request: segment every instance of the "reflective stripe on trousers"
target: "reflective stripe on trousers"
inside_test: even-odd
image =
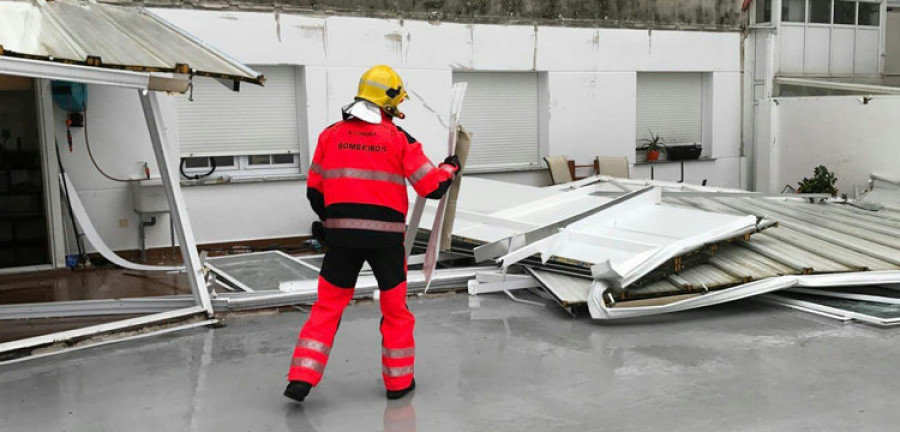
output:
[[[411,348],[397,349],[382,348],[382,355],[387,358],[397,359],[410,357],[414,357],[415,353],[415,347],[409,347]]]
[[[297,344],[298,347],[307,349],[318,352],[326,356],[330,355],[331,347],[321,342],[311,339],[303,338],[299,338]]]
[[[323,374],[325,368],[325,364],[316,360],[309,358],[301,357],[293,358],[291,364],[292,367],[303,368],[311,370],[315,372],[320,375]]]
[[[414,374],[414,366],[410,365],[410,366],[393,367],[383,366],[382,371],[384,375],[388,377],[395,378]]]

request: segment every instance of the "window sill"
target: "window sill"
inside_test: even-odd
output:
[[[512,173],[517,172],[542,171],[547,170],[546,166],[538,165],[501,166],[499,167],[483,167],[464,168],[464,175],[474,174],[472,175],[485,174]]]
[[[678,164],[684,162],[707,162],[716,161],[718,158],[710,157],[701,157],[697,159],[677,160],[672,161],[668,160],[650,161],[639,161],[634,163],[635,166],[651,165],[666,164]]]
[[[183,179],[179,182],[182,187],[211,186],[235,184],[258,183],[263,183],[289,181],[298,181],[307,179],[305,174],[284,174],[276,175],[267,175],[227,176],[219,176],[211,178],[207,178],[196,180],[189,180]]]

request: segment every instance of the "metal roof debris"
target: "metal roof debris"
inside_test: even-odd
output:
[[[460,200],[454,251],[479,257],[480,244],[490,242],[490,253],[480,255],[495,258],[502,267],[511,265],[509,257],[515,254],[515,264],[523,266],[560,305],[570,311],[586,304],[594,319],[630,318],[702,307],[797,287],[839,287],[900,282],[900,213],[887,209],[875,213],[818,196],[798,195],[776,196],[664,182],[618,179],[598,176],[565,185],[542,188],[498,184],[496,196],[494,182],[486,181],[463,190]],[[559,223],[588,208],[609,205],[611,199],[645,189],[649,186],[655,187],[650,205],[635,205],[634,198],[616,202],[621,208],[604,218],[603,210],[575,222]],[[557,231],[553,241],[523,234],[548,227]],[[667,253],[649,254],[631,242],[636,239],[659,248]],[[606,236],[591,237],[578,232],[586,226]],[[526,204],[514,205],[502,197],[521,196]],[[734,224],[748,217],[759,222],[747,225]],[[885,193],[897,199],[900,195],[890,190]]]
[[[168,22],[144,8],[107,5],[90,1],[58,0],[52,1],[33,0],[29,1],[0,1],[0,58],[7,58],[12,72],[29,60],[56,63],[64,65],[147,73],[195,75],[262,85],[265,80],[263,76]]]

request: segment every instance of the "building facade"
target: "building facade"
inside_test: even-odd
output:
[[[360,73],[374,64],[390,64],[402,74],[411,93],[403,108],[408,117],[400,124],[421,141],[432,160],[443,160],[450,89],[455,81],[470,83],[461,123],[474,132],[470,174],[529,184],[549,183],[542,157],[562,154],[581,164],[590,164],[596,156],[626,156],[632,164],[631,177],[651,177],[651,166],[639,162],[643,155],[636,147],[651,132],[666,137],[669,144],[702,144],[704,158],[684,164],[664,163],[652,166],[654,178],[730,187],[750,187],[750,167],[742,139],[742,39],[740,5],[719,1],[663,1],[651,2],[572,2],[541,6],[541,2],[485,2],[481,9],[467,9],[462,2],[438,2],[430,6],[391,6],[407,12],[376,6],[356,8],[340,4],[266,6],[249,2],[238,4],[145,3],[158,15],[269,77],[265,88],[243,87],[238,94],[214,82],[197,82],[191,94],[163,97],[169,136],[182,160],[183,188],[198,242],[211,243],[294,237],[306,234],[315,217],[305,200],[305,174],[320,130],[340,119],[340,107],[352,101]],[[139,219],[131,184],[107,180],[94,166],[94,162],[113,176],[136,179],[156,172],[137,95],[122,89],[88,86],[87,130],[95,162],[87,155],[83,129],[73,129],[73,151],[63,150],[62,160],[103,239],[116,251],[137,248]],[[36,83],[44,135],[66,143],[65,113],[50,100],[48,82]],[[68,251],[62,234],[68,231],[62,210],[50,212],[51,236],[56,239],[51,265],[61,266]],[[148,248],[169,245],[168,221],[162,215],[155,225],[146,227]],[[45,139],[45,153],[52,153],[53,139]],[[59,194],[49,180],[48,195]]]

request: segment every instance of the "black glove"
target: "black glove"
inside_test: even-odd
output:
[[[457,155],[451,155],[446,158],[443,162],[443,163],[448,164],[453,166],[458,170],[460,169],[461,165],[459,159]]]
[[[315,221],[312,225],[312,237],[321,243],[324,243],[325,239],[326,229],[324,225],[321,221]]]

